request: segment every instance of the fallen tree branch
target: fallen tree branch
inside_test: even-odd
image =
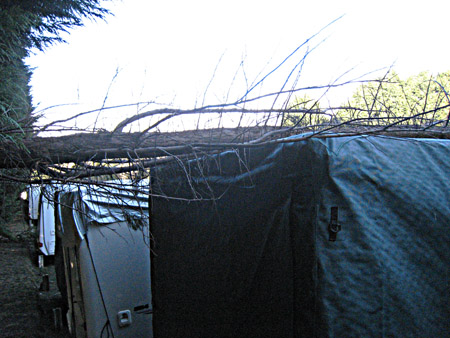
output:
[[[362,119],[356,119],[352,121],[336,125],[327,125],[314,129],[296,128],[264,127],[198,130],[169,133],[151,133],[143,140],[140,133],[119,133],[76,134],[62,137],[50,137],[46,138],[34,137],[23,141],[28,150],[20,151],[11,144],[10,149],[14,148],[14,153],[5,147],[0,150],[0,168],[26,168],[37,169],[64,163],[79,163],[87,161],[99,162],[106,159],[124,159],[142,161],[171,155],[175,156],[191,154],[195,152],[207,152],[227,149],[250,148],[275,143],[294,142],[299,141],[312,137],[336,137],[336,133],[340,136],[371,134],[419,138],[450,138],[450,128],[407,127],[399,126],[394,122],[390,125],[366,126],[352,126],[351,122],[358,123]],[[284,139],[285,137],[297,134],[301,132],[311,132],[306,136],[302,135],[294,138]],[[59,171],[59,175],[64,176],[64,172]]]

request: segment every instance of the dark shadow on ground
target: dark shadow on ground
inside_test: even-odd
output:
[[[60,306],[62,299],[57,289],[54,270],[54,266],[47,266],[41,270],[32,264],[30,257],[29,239],[26,235],[27,225],[19,221],[8,226],[10,232],[20,236],[21,240],[16,242],[0,236],[0,337],[4,338],[9,337],[26,337],[59,338],[70,337],[66,327],[56,331],[53,316],[53,309]],[[39,292],[43,274],[49,274],[50,292]]]

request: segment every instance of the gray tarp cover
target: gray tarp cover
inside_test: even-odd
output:
[[[231,151],[188,163],[183,169],[175,166],[154,172],[153,193],[180,199],[152,198],[153,269],[154,323],[155,337],[444,337],[450,337],[449,289],[450,239],[450,141],[400,139],[381,137],[338,137],[275,145],[238,152]],[[341,229],[334,242],[329,240],[329,226],[332,207],[337,207]]]

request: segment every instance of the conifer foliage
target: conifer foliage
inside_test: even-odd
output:
[[[23,139],[30,135],[32,125],[35,119],[32,115],[32,107],[29,83],[31,72],[23,61],[33,49],[43,51],[45,47],[58,42],[62,42],[61,33],[66,32],[71,28],[83,25],[83,19],[102,19],[110,12],[100,5],[106,1],[98,0],[0,0],[0,142],[5,141],[11,142],[16,145],[17,149],[24,149]],[[0,182],[0,205],[5,206],[11,204],[4,199],[12,193],[16,194],[8,182]],[[1,207],[0,212],[0,222],[9,218],[5,213],[12,208]]]

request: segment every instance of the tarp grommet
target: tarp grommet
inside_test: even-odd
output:
[[[331,207],[331,209],[330,222],[328,227],[329,235],[329,241],[336,241],[337,235],[338,232],[341,231],[342,226],[338,222],[338,207]]]

